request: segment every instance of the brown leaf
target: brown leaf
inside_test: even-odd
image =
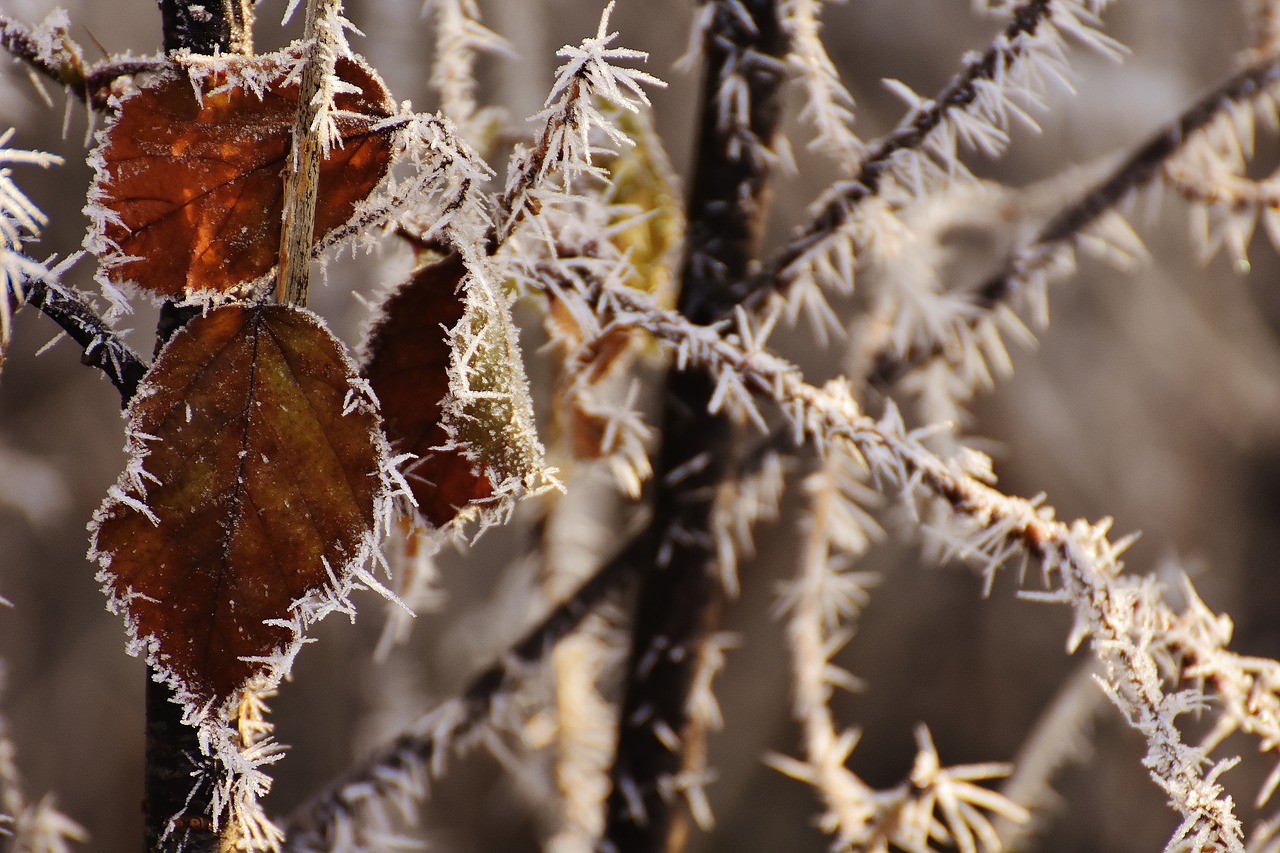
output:
[[[297,57],[281,55],[225,58],[221,70],[192,81],[184,71],[170,71],[120,103],[119,113],[102,135],[92,158],[97,173],[90,196],[95,225],[89,243],[112,284],[132,281],[155,295],[169,297],[205,290],[224,292],[268,273],[276,264],[280,238],[284,169],[296,117],[299,86],[284,79]],[[336,75],[361,91],[335,96],[342,142],[322,164],[315,227],[316,239],[350,220],[358,202],[368,196],[386,174],[392,154],[391,131],[372,129],[396,110],[384,85],[363,63],[340,57]],[[260,93],[251,90],[245,80],[261,81]]]
[[[397,453],[411,452],[420,458],[410,464],[405,474],[422,516],[437,527],[448,523],[467,505],[490,496],[492,489],[489,478],[457,450],[438,450],[450,439],[441,423],[441,402],[449,390],[447,371],[452,351],[444,329],[455,326],[464,314],[464,298],[457,290],[466,270],[458,254],[451,254],[441,260],[426,265],[384,303],[381,318],[370,333],[364,371],[381,405],[388,438]]]
[[[385,452],[376,407],[363,392],[344,347],[307,311],[291,307],[233,304],[192,320],[166,345],[129,409],[132,462],[95,516],[91,553],[103,565],[99,575],[113,610],[124,614],[136,646],[145,646],[148,660],[189,698],[220,706],[257,676],[281,676],[277,664],[243,659],[289,653],[317,603],[343,595],[373,546],[375,523],[388,486],[381,474]]]

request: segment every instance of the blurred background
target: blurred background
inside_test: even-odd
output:
[[[1247,276],[1221,256],[1203,265],[1195,257],[1187,206],[1169,192],[1163,204],[1130,217],[1154,260],[1133,272],[1089,262],[1050,290],[1051,323],[1035,349],[1014,348],[1015,375],[979,401],[967,431],[988,438],[1003,489],[1026,496],[1044,491],[1062,518],[1113,516],[1117,532],[1144,532],[1126,560],[1131,572],[1164,572],[1176,602],[1176,566],[1190,574],[1209,607],[1232,614],[1241,653],[1280,656],[1280,298],[1275,251],[1260,238],[1251,246]],[[124,653],[124,627],[106,609],[86,553],[85,525],[122,468],[123,424],[115,389],[64,340],[45,350],[55,326],[29,309],[21,313],[0,386],[0,594],[14,605],[0,611],[1,709],[31,798],[53,791],[64,811],[89,829],[92,850],[137,850],[140,842],[143,665]],[[1016,577],[1002,576],[988,599],[972,571],[922,560],[915,535],[889,510],[882,519],[894,536],[866,561],[884,577],[840,662],[866,683],[865,692],[836,699],[837,720],[865,732],[849,764],[872,785],[893,786],[910,771],[915,723],[929,724],[945,764],[1010,759],[1087,652],[1065,654],[1069,612],[1015,599]],[[499,617],[533,582],[526,553],[538,507],[526,506],[516,523],[441,559],[443,610],[417,618],[412,643],[388,664],[369,664],[386,605],[368,593],[357,624],[328,620],[274,704],[279,740],[290,745],[268,807],[282,814],[400,723],[445,697],[520,627]],[[966,158],[975,173],[1027,190],[1009,196],[1029,209],[1052,211],[1082,185],[1073,170],[1130,150],[1234,70],[1251,37],[1247,2],[1136,0],[1107,11],[1104,30],[1132,50],[1121,64],[1078,49],[1071,54],[1073,94],[1060,85],[1048,91],[1039,134],[1018,127],[1003,159]],[[793,496],[779,521],[758,532],[759,552],[742,566],[743,592],[727,616],[739,639],[718,686],[726,727],[710,740],[715,829],[692,837],[695,850],[826,850],[829,841],[812,824],[820,809],[813,792],[762,764],[767,751],[798,754],[782,628],[772,616],[777,583],[793,571],[799,503]],[[923,94],[945,86],[966,51],[982,48],[1002,25],[958,0],[852,0],[825,10],[826,43],[857,103],[857,132],[867,139],[893,128],[903,109],[880,81],[896,77]],[[1060,806],[1046,815],[1037,850],[1160,850],[1179,821],[1140,765],[1145,746],[1108,706],[1095,718],[1091,751],[1059,778]],[[85,225],[87,116],[82,106],[46,85],[53,105],[43,101],[22,65],[0,60],[0,128],[17,127],[13,146],[57,152],[67,163],[46,172],[18,165],[14,178],[51,219],[36,258],[79,250]],[[482,1],[485,23],[514,43],[517,57],[483,62],[481,100],[508,108],[512,127],[524,132],[553,80],[556,48],[594,33],[602,3],[571,0]],[[533,798],[485,753],[456,762],[435,789],[423,826],[434,845],[447,851],[535,850],[545,829]],[[622,45],[650,52],[647,69],[670,84],[653,95],[655,119],[677,173],[687,179],[699,76],[672,67],[689,42],[693,10],[686,0],[620,0],[612,23]],[[346,0],[347,14],[365,34],[352,42],[382,72],[395,97],[430,111],[431,25],[411,0]],[[87,55],[154,54],[161,43],[154,0],[60,0]],[[356,298],[392,277],[403,259],[389,254],[336,261],[312,304],[353,347],[368,313]],[[793,122],[787,127],[798,170],[778,176],[770,241],[784,237],[832,175],[830,162],[805,150],[810,131]],[[1272,763],[1249,742],[1231,743],[1247,760],[1225,777],[1248,826],[1259,817],[1250,804]],[[839,349],[817,352],[806,329],[778,334],[776,344],[817,382],[835,373]],[[956,238],[965,250],[955,274],[972,279],[998,266],[1000,238],[984,226]],[[298,33],[278,26],[284,2],[259,3],[258,51],[277,48]],[[139,301],[137,313],[120,321],[136,350],[150,354],[156,313]],[[0,12],[35,25],[55,6],[53,0],[0,0]],[[1280,159],[1274,133],[1261,132],[1257,173],[1266,175]],[[548,372],[535,321],[525,352],[535,378]],[[66,283],[96,293],[88,258],[70,272]]]

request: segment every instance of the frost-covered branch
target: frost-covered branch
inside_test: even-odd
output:
[[[800,117],[814,128],[817,134],[809,146],[831,156],[843,169],[852,170],[862,157],[863,145],[851,129],[853,118],[853,99],[841,81],[837,70],[828,55],[820,35],[820,16],[821,0],[784,0],[780,6],[781,23],[791,45],[786,61],[796,70],[805,93],[806,103]]]
[[[28,257],[22,250],[24,242],[39,235],[48,219],[13,182],[8,167],[0,167],[0,364],[9,338],[14,308],[24,303],[30,303],[59,325],[84,350],[83,363],[101,369],[118,389],[124,402],[131,399],[148,366],[108,325],[82,296],[59,284],[60,274],[69,262],[51,268]],[[30,164],[46,168],[63,162],[57,155],[5,148],[12,135],[11,130],[0,135],[0,164]]]
[[[350,54],[344,38],[341,0],[308,0],[304,36],[307,43],[305,62],[301,76],[297,114],[285,176],[284,207],[276,288],[276,300],[283,304],[306,306],[310,276],[310,250],[313,240],[321,161],[328,157],[332,146],[343,144],[336,122],[334,98],[339,92],[361,92],[358,87],[343,82],[335,75],[335,66],[339,53]]]
[[[810,509],[796,578],[789,583],[778,608],[788,614],[787,635],[791,652],[794,687],[793,712],[803,729],[804,761],[777,756],[770,762],[781,771],[816,787],[826,808],[818,826],[834,837],[833,844],[838,850],[867,843],[875,835],[886,835],[876,829],[887,815],[880,814],[878,795],[845,765],[860,735],[854,730],[838,731],[829,706],[834,689],[856,689],[857,679],[832,661],[854,632],[852,624],[867,602],[874,576],[849,570],[849,564],[863,555],[880,529],[861,507],[869,492],[861,483],[861,473],[848,455],[834,448],[805,483]]]
[[[507,41],[481,24],[479,8],[474,0],[429,0],[435,19],[435,52],[430,81],[440,98],[440,111],[462,129],[463,136],[477,143],[483,112],[479,112],[475,97],[475,64],[477,55],[484,53],[511,53],[512,49]]]
[[[50,15],[39,25],[32,29],[5,15],[0,15],[0,45],[12,55],[26,63],[29,67],[83,98],[90,92],[82,51],[69,36],[70,21],[65,11],[59,9]]]
[[[45,265],[36,262],[23,253],[23,242],[39,237],[42,229],[47,223],[47,217],[22,191],[13,181],[7,164],[28,164],[45,168],[62,163],[62,158],[42,152],[10,149],[6,146],[15,131],[9,129],[0,135],[0,365],[11,336],[13,310],[26,299],[26,281],[56,282],[56,274]]]
[[[1108,0],[1026,0],[1011,11],[1012,20],[983,53],[966,55],[964,69],[934,98],[923,98],[895,80],[890,86],[911,108],[894,132],[869,145],[849,180],[836,183],[820,202],[818,214],[775,254],[765,270],[744,285],[744,297],[755,303],[765,292],[799,287],[803,294],[815,283],[847,290],[853,281],[850,259],[869,239],[858,211],[866,201],[882,196],[887,200],[916,197],[967,173],[958,156],[961,143],[995,157],[1007,146],[1009,125],[1016,120],[1035,126],[1028,109],[1040,107],[1045,85],[1064,76],[1068,36],[1113,57],[1121,52],[1119,45],[1096,29],[1097,19]]]
[[[428,797],[430,781],[441,773],[454,749],[467,746],[498,711],[511,690],[533,667],[546,659],[558,642],[578,627],[584,618],[630,579],[648,544],[637,538],[589,577],[497,660],[470,679],[457,696],[421,718],[415,727],[363,760],[298,808],[286,824],[287,851],[327,851],[333,849],[363,849],[336,845],[363,843],[392,834],[396,821],[408,821],[415,812],[415,804]]]
[[[30,801],[24,792],[17,764],[17,747],[9,735],[4,721],[0,719],[0,848],[25,853],[70,853],[75,842],[85,843],[89,838],[86,829],[58,810],[53,795],[47,795],[36,801]]]
[[[1047,315],[1045,293],[1048,282],[1073,270],[1076,247],[1129,257],[1142,248],[1115,209],[1141,188],[1158,179],[1186,149],[1200,149],[1202,135],[1222,122],[1228,125],[1234,139],[1239,129],[1236,124],[1255,107],[1270,104],[1280,77],[1280,63],[1273,58],[1242,70],[1193,104],[1178,119],[1158,131],[1096,186],[1052,218],[1030,243],[1018,247],[1006,260],[1001,269],[968,298],[973,310],[956,340],[979,342],[999,333],[991,324],[1000,320],[994,312],[1011,303],[1043,324]],[[989,383],[984,358],[970,347],[963,348],[963,354],[946,353],[942,340],[928,348],[885,347],[875,358],[870,381],[884,385],[943,356],[963,376],[973,377],[972,387]],[[1276,217],[1269,207],[1263,214],[1269,223]]]
[[[900,493],[917,513],[935,520],[929,528],[950,554],[978,563],[990,581],[1003,564],[1021,556],[1039,563],[1048,592],[1024,595],[1071,606],[1077,614],[1070,645],[1089,639],[1104,668],[1103,685],[1130,725],[1144,735],[1149,749],[1144,764],[1184,820],[1169,844],[1176,850],[1185,844],[1200,850],[1243,851],[1242,830],[1231,799],[1216,781],[1235,761],[1221,761],[1206,772],[1207,751],[1185,742],[1177,725],[1178,716],[1204,708],[1205,696],[1194,688],[1168,692],[1160,673],[1168,652],[1164,632],[1170,612],[1152,579],[1122,576],[1119,556],[1131,540],[1110,541],[1109,521],[1061,523],[1046,504],[1002,494],[985,481],[991,477],[985,462],[947,462],[922,446],[919,436],[906,431],[895,409],[878,420],[861,413],[845,380],[835,380],[820,388],[807,384],[794,366],[764,350],[740,312],[736,331],[695,325],[677,313],[658,309],[641,296],[618,288],[588,293],[607,330],[615,324],[641,327],[673,349],[680,369],[702,368],[716,378],[718,406],[733,404],[752,410],[752,394],[775,400],[797,432],[825,452],[840,444],[861,461],[879,490]]]
[[[518,149],[513,158],[505,189],[497,202],[498,218],[488,238],[488,254],[493,254],[527,216],[536,214],[542,206],[541,192],[546,191],[553,197],[559,194],[543,187],[553,174],[560,174],[566,193],[575,179],[582,177],[605,178],[605,172],[593,162],[592,130],[600,130],[619,146],[633,144],[600,109],[601,100],[617,109],[634,112],[650,103],[643,86],[665,86],[662,81],[645,72],[612,64],[620,60],[645,60],[648,54],[627,48],[610,47],[618,34],[607,32],[613,5],[611,1],[603,12],[596,36],[584,39],[579,46],[565,46],[556,54],[567,61],[557,69],[557,76],[542,112],[531,118],[544,124],[533,150]]]
[[[32,71],[51,80],[81,100],[100,110],[107,107],[111,84],[119,78],[163,68],[165,60],[127,58],[119,61],[107,60],[89,66],[85,65],[82,48],[68,36],[70,22],[65,12],[59,8],[53,12],[38,26],[30,28],[4,15],[0,15],[0,47],[27,64]]]

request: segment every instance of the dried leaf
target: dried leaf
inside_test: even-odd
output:
[[[439,528],[454,519],[461,509],[492,494],[489,478],[457,449],[440,449],[450,441],[441,420],[441,403],[449,391],[447,372],[451,350],[447,332],[463,318],[464,298],[457,290],[466,272],[460,256],[452,254],[422,267],[383,304],[382,316],[370,333],[364,371],[381,405],[389,440],[397,453],[413,453],[416,457],[404,472],[423,518]]]
[[[498,513],[512,506],[507,499],[521,492],[532,493],[559,486],[554,470],[546,467],[544,450],[538,435],[528,383],[519,346],[519,334],[511,315],[511,299],[482,257],[467,258],[468,274],[464,282],[465,302],[462,318],[450,331],[449,394],[444,403],[442,419],[452,445],[462,450],[470,460],[486,468],[497,496],[505,499],[494,503]]]
[[[389,487],[382,468],[387,457],[377,410],[342,346],[309,311],[286,306],[233,305],[220,308],[185,325],[164,349],[129,409],[131,463],[94,517],[92,555],[103,565],[99,574],[113,611],[124,614],[134,646],[189,699],[221,706],[251,681],[279,679],[304,625],[323,614],[326,605],[341,602],[375,545],[375,528]]]
[[[674,268],[685,229],[683,202],[677,188],[675,174],[661,141],[647,114],[619,111],[615,120],[620,128],[636,144],[622,147],[606,165],[610,181],[609,202],[633,210],[634,214],[626,226],[616,230],[611,239],[622,254],[627,254],[636,273],[626,283],[652,295],[662,305],[670,307],[674,304],[675,284]]]
[[[626,285],[651,294],[660,305],[674,306],[676,280],[674,268],[685,227],[683,205],[676,186],[676,178],[660,140],[647,115],[618,110],[610,117],[636,144],[622,147],[604,163],[610,182],[608,200],[618,214],[609,239],[630,264],[631,273],[625,280]],[[570,310],[558,299],[550,297],[545,324],[551,339],[584,368],[579,374],[561,377],[555,392],[556,428],[568,438],[570,451],[578,459],[598,459],[606,455],[602,442],[609,421],[599,414],[585,411],[567,391],[573,383],[598,384],[625,368],[638,353],[643,352],[647,339],[642,333],[627,329],[612,329],[592,340],[589,349],[583,349],[584,336]]]
[[[299,85],[289,74],[300,59],[294,53],[224,58],[218,66],[166,73],[119,103],[119,113],[99,137],[100,145],[91,157],[97,173],[90,197],[94,227],[87,244],[99,256],[107,279],[115,285],[131,280],[154,295],[170,297],[208,290],[225,292],[267,274],[276,264],[280,238],[284,169],[296,117]],[[337,123],[344,143],[322,162],[315,230],[317,238],[345,223],[386,174],[392,155],[392,131],[375,127],[396,110],[382,81],[361,62],[340,57],[336,75],[360,91],[336,95]]]

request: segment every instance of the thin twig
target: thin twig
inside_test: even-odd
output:
[[[139,384],[149,368],[148,364],[125,343],[116,334],[88,303],[85,299],[74,292],[34,280],[25,284],[26,301],[41,311],[61,327],[83,350],[82,363],[102,370],[121,394],[122,405],[127,405],[136,393]]]
[[[144,59],[109,60],[85,67],[82,49],[60,27],[53,32],[50,41],[59,45],[53,53],[40,50],[40,40],[31,28],[5,15],[0,15],[0,45],[14,57],[26,63],[34,71],[48,78],[81,100],[100,110],[107,107],[112,84],[119,78],[161,69],[169,65],[166,60]]]
[[[1051,261],[1056,251],[1072,243],[1104,214],[1113,209],[1136,190],[1158,178],[1164,165],[1200,131],[1237,103],[1261,96],[1280,81],[1280,59],[1272,59],[1244,69],[1197,101],[1176,120],[1160,130],[1103,181],[1049,221],[1032,241],[1011,253],[1000,270],[972,295],[973,303],[987,312],[977,312],[968,322],[974,326],[987,317],[986,313],[1011,299],[1029,279]],[[943,356],[941,347],[928,350],[908,352],[904,355],[885,349],[874,359],[869,381],[882,386],[890,384],[905,374]]]
[[[878,193],[884,180],[893,170],[895,157],[902,152],[919,149],[932,133],[943,125],[951,111],[967,109],[979,96],[979,81],[991,81],[1020,58],[1014,47],[1022,37],[1031,35],[1050,18],[1054,0],[1029,0],[1019,7],[999,38],[961,73],[923,109],[918,110],[911,120],[870,147],[850,180],[842,185],[842,191],[831,195],[813,220],[773,256],[765,272],[744,283],[742,301],[754,303],[762,297],[761,292],[786,286],[784,271],[804,255],[813,245],[841,228],[852,216],[860,203]]]
[[[309,44],[300,86],[297,116],[292,136],[292,145],[285,178],[283,225],[281,235],[276,292],[277,301],[283,304],[306,306],[309,287],[311,246],[313,242],[321,160],[327,155],[331,142],[328,132],[332,93],[331,85],[337,56],[342,0],[309,0],[306,13],[305,36]]]
[[[450,746],[463,741],[482,726],[502,697],[508,694],[530,666],[542,662],[553,648],[605,600],[634,577],[636,564],[642,560],[649,546],[643,537],[637,537],[542,619],[505,653],[470,679],[456,697],[422,718],[428,725],[402,735],[375,752],[298,808],[287,824],[286,850],[304,849],[314,840],[328,837],[339,822],[349,820],[363,802],[405,794],[397,788],[404,774],[416,775],[425,767],[440,767]],[[448,707],[451,713],[439,713]]]

